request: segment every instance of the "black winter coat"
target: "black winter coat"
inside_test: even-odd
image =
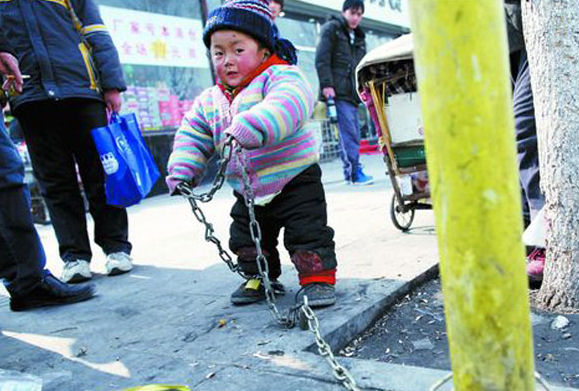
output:
[[[23,103],[49,99],[84,98],[102,100],[102,95],[96,84],[96,72],[100,82],[100,87],[104,90],[116,89],[123,92],[126,88],[118,55],[110,36],[102,21],[97,7],[93,0],[69,0],[83,25],[82,33],[92,48],[92,57],[95,69],[90,65],[89,52],[74,24],[67,3],[63,0],[1,0],[0,5],[0,25],[19,61],[21,72],[31,76],[24,81],[23,94],[11,101],[12,109],[16,110]]]
[[[354,43],[350,44],[350,38],[349,29],[345,18],[333,16],[330,20],[323,25],[319,42],[317,46],[315,62],[321,89],[328,87],[333,87],[336,93],[336,99],[343,100],[358,104],[360,101],[356,91],[355,76],[355,70],[357,65],[366,53],[365,32],[359,27],[354,30],[355,36]]]

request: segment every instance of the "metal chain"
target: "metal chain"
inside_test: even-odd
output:
[[[275,304],[275,294],[269,276],[269,267],[261,246],[262,236],[260,226],[255,213],[255,197],[247,167],[245,153],[239,144],[233,145],[234,139],[230,136],[225,142],[223,149],[223,154],[218,171],[211,188],[208,192],[201,194],[195,194],[190,184],[186,183],[178,184],[177,189],[188,200],[192,208],[193,213],[197,220],[205,226],[205,240],[213,243],[218,247],[220,257],[228,266],[231,271],[240,274],[244,279],[252,278],[257,276],[249,276],[242,272],[238,264],[234,262],[231,256],[222,246],[218,238],[214,236],[214,229],[212,224],[207,221],[205,216],[196,201],[206,203],[212,200],[215,193],[223,186],[225,179],[225,171],[234,151],[241,168],[244,200],[250,219],[249,229],[252,240],[254,242],[257,254],[256,261],[260,278],[264,286],[266,300],[271,314],[275,321],[283,327],[290,329],[294,327],[300,314],[306,319],[308,328],[314,335],[319,354],[325,358],[331,367],[335,378],[349,391],[360,391],[348,370],[337,362],[329,344],[323,338],[319,329],[319,321],[314,312],[308,304],[307,296],[303,295],[303,302],[291,307],[283,316]]]
[[[246,161],[246,157],[242,148],[240,145],[236,145],[234,149],[235,155],[238,160],[242,175],[244,201],[247,208],[250,220],[249,227],[251,237],[256,249],[257,254],[256,261],[258,268],[259,275],[264,286],[265,296],[270,312],[277,323],[286,328],[293,328],[296,323],[296,308],[290,309],[286,315],[282,315],[275,303],[275,297],[269,276],[269,268],[267,260],[263,252],[261,244],[262,237],[260,227],[255,214],[255,197],[248,171]]]
[[[208,222],[203,212],[198,206],[197,201],[206,203],[212,200],[215,194],[223,185],[225,181],[225,172],[228,164],[232,156],[234,137],[230,137],[226,139],[223,148],[223,152],[218,171],[214,180],[211,188],[208,192],[200,194],[195,194],[190,183],[183,182],[178,185],[177,189],[190,203],[193,213],[197,220],[205,226],[205,240],[209,242],[214,243],[218,250],[221,259],[229,268],[232,272],[240,274],[244,278],[249,278],[241,270],[239,266],[233,259],[231,255],[223,247],[220,240],[214,234],[214,229],[212,224]]]
[[[264,284],[266,298],[270,311],[277,322],[283,326],[290,328],[294,327],[296,322],[296,311],[300,311],[307,320],[308,328],[314,335],[319,354],[326,359],[332,369],[334,377],[349,391],[360,391],[356,384],[354,379],[347,369],[337,362],[330,346],[324,339],[321,334],[319,328],[319,320],[312,309],[308,304],[308,300],[307,296],[303,295],[303,303],[295,307],[291,308],[285,316],[281,315],[275,304],[275,298],[269,277],[269,271],[268,264],[261,247],[261,232],[260,227],[255,215],[255,198],[247,169],[247,165],[244,161],[245,157],[242,149],[238,144],[235,148],[235,153],[242,169],[243,188],[244,188],[243,194],[246,205],[248,209],[250,220],[250,234],[255,245],[257,253],[257,264],[260,276]]]
[[[310,331],[314,334],[315,342],[317,346],[319,354],[324,357],[332,369],[334,377],[343,385],[345,389],[352,391],[360,391],[353,377],[347,369],[337,362],[330,346],[324,339],[321,334],[319,328],[319,321],[314,312],[308,304],[308,300],[307,296],[302,297],[304,301],[301,307],[301,311],[307,320],[307,324]]]

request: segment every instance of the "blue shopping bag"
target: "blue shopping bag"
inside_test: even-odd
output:
[[[119,115],[114,112],[108,125],[100,128],[92,129],[92,135],[105,172],[105,185],[107,204],[120,207],[126,207],[136,204],[148,194],[160,175],[159,171],[149,151],[144,142],[135,114]]]

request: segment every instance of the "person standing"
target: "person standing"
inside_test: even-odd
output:
[[[94,287],[90,285],[71,286],[60,281],[44,269],[46,261],[44,250],[34,226],[30,208],[30,199],[27,187],[24,184],[24,166],[19,154],[8,136],[1,113],[0,114],[0,276],[10,296],[10,308],[14,311],[21,311],[39,307],[72,303],[87,300],[94,296]],[[18,67],[18,62],[11,52],[3,32],[0,30],[0,73],[5,76],[7,81],[3,87],[7,89],[12,88],[20,93],[22,86],[22,77]]]
[[[283,11],[284,5],[284,0],[270,0],[269,4],[269,8],[271,12],[273,20],[273,33],[275,38],[278,38],[280,34],[277,26],[275,23],[275,19],[280,16],[280,15]]]
[[[366,175],[363,171],[359,159],[360,133],[358,118],[358,106],[360,101],[356,91],[355,74],[356,66],[366,53],[365,33],[359,25],[361,21],[365,10],[363,0],[345,0],[342,7],[342,13],[340,17],[332,16],[330,20],[324,24],[316,51],[315,63],[320,83],[322,97],[327,100],[334,100],[337,113],[341,149],[340,154],[343,165],[344,177],[347,182],[356,185],[367,185],[373,183],[373,177]]]
[[[58,241],[60,255],[65,263],[62,278],[65,282],[79,282],[92,278],[89,265],[92,255],[88,236],[84,204],[79,187],[75,166],[77,164],[95,227],[95,241],[107,255],[106,269],[109,276],[127,272],[132,269],[131,245],[128,239],[128,221],[126,209],[106,205],[104,186],[104,173],[90,130],[107,125],[107,112],[118,112],[122,106],[120,92],[126,89],[118,54],[93,0],[64,0],[60,1],[5,1],[0,8],[0,22],[4,31],[10,38],[21,61],[21,71],[31,77],[24,82],[23,93],[10,101],[13,113],[20,122],[31,158],[35,174],[46,202]]]
[[[523,217],[526,227],[536,217],[545,204],[545,197],[540,188],[540,176],[539,157],[533,95],[529,65],[526,48],[524,40],[520,0],[504,0],[509,48],[511,64],[511,76],[513,88],[513,107],[515,123],[516,140],[519,169],[519,177],[522,194]],[[542,283],[546,257],[545,248],[536,246],[528,255],[526,269],[531,288],[539,287]]]

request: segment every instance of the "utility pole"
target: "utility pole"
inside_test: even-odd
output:
[[[415,63],[424,121],[426,149],[440,255],[440,268],[455,391],[526,391],[535,390],[529,302],[524,262],[525,256],[521,240],[522,230],[521,204],[515,150],[515,140],[505,20],[502,0],[472,1],[440,0],[410,0],[412,30],[414,34]]]

